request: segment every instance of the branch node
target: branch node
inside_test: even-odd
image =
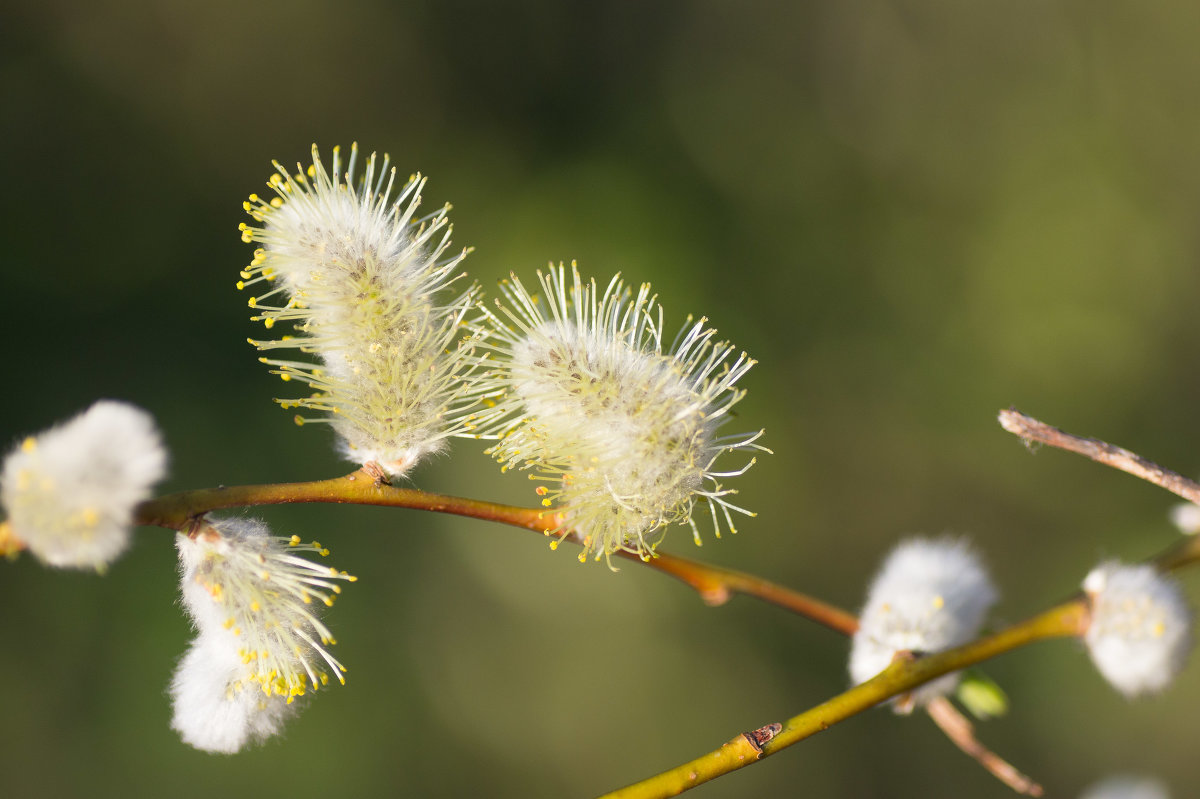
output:
[[[754,730],[742,733],[742,735],[760,757],[763,752],[762,747],[782,731],[782,724],[778,723],[772,723]]]
[[[362,472],[372,479],[376,488],[386,484],[390,484],[388,476],[386,472],[381,465],[374,461],[368,461],[362,465]]]
[[[720,606],[728,602],[732,595],[730,589],[722,584],[714,588],[700,589],[699,596],[705,604],[711,607],[715,607]]]

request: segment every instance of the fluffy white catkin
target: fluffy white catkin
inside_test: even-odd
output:
[[[72,419],[39,434],[25,438],[5,459],[0,477],[0,498],[14,533],[39,560],[51,566],[101,570],[127,548],[137,504],[150,497],[152,486],[166,475],[167,453],[151,415],[133,405],[103,399]]]
[[[1200,505],[1190,502],[1183,502],[1175,505],[1170,509],[1169,518],[1179,531],[1187,535],[1194,535],[1200,532]]]
[[[170,689],[173,710],[171,727],[178,732],[185,743],[205,751],[229,754],[237,752],[249,742],[263,740],[280,731],[284,722],[295,712],[298,705],[277,694],[267,693],[246,678],[247,669],[236,649],[217,636],[201,633],[181,660],[173,677]]]
[[[1081,795],[1080,799],[1169,799],[1169,795],[1165,786],[1160,781],[1151,778],[1127,775],[1114,775],[1092,785]]]
[[[529,469],[545,506],[555,505],[564,518],[564,530],[575,530],[585,544],[580,560],[625,550],[649,559],[669,524],[688,524],[697,543],[702,539],[693,512],[699,507],[718,537],[723,527],[736,533],[732,513],[754,515],[731,502],[735,490],[724,487],[723,479],[740,475],[753,465],[753,458],[726,472],[715,466],[718,457],[736,450],[766,450],[755,443],[762,432],[725,436],[717,434],[745,392],[735,385],[755,362],[726,342],[718,341],[704,319],[688,321],[672,346],[662,344],[662,312],[647,283],[634,292],[615,276],[602,291],[594,280],[584,280],[574,264],[539,273],[540,292],[531,293],[516,278],[501,285],[507,302],[495,312],[484,309],[487,347],[493,350],[499,365],[488,374],[504,397],[498,411],[513,417],[490,452],[505,468]]]
[[[1111,560],[1093,569],[1084,580],[1083,587],[1092,603],[1092,617],[1084,639],[1091,658],[1103,677],[1118,690],[1130,698],[1163,690],[1183,667],[1192,642],[1191,629],[1192,615],[1178,584],[1149,565],[1126,565]]]
[[[182,600],[201,636],[224,642],[246,665],[244,679],[267,693],[292,698],[327,685],[331,673],[342,682],[345,669],[325,648],[334,643],[331,632],[315,614],[318,606],[331,605],[342,587],[334,581],[354,581],[351,575],[297,556],[301,552],[329,553],[318,544],[304,545],[296,536],[289,539],[271,536],[265,524],[254,520],[216,519],[191,535],[178,534],[176,540],[180,559]]]
[[[242,225],[243,240],[260,244],[237,286],[262,290],[249,303],[268,330],[283,322],[291,323],[297,333],[272,340],[250,340],[261,350],[295,349],[315,355],[316,361],[262,358],[284,380],[305,383],[313,390],[309,395],[279,400],[284,407],[299,407],[323,413],[315,417],[296,417],[297,423],[321,421],[333,425],[346,458],[361,464],[375,463],[392,476],[405,473],[423,456],[440,450],[449,436],[482,437],[494,411],[478,410],[484,400],[474,380],[473,336],[464,335],[463,318],[478,297],[474,285],[456,296],[450,288],[463,275],[457,270],[467,251],[445,258],[451,230],[445,207],[426,217],[416,216],[425,180],[418,175],[398,184],[396,170],[372,154],[357,175],[357,144],[345,163],[336,147],[328,172],[314,144],[311,165],[292,173],[278,164],[269,182],[271,198],[252,195],[243,207],[260,226]]]
[[[342,682],[344,669],[325,647],[334,643],[331,633],[314,612],[318,605],[331,605],[341,588],[335,581],[355,579],[349,575],[298,556],[299,552],[329,553],[317,543],[303,545],[296,536],[289,539],[271,536],[265,524],[251,519],[209,519],[189,535],[177,534],[183,603],[199,635],[181,660],[172,681],[173,727],[188,744],[207,751],[233,753],[249,742],[261,740],[279,731],[284,721],[295,712],[294,700],[328,683],[330,671]]]
[[[902,651],[935,652],[966,643],[977,635],[987,612],[997,599],[997,593],[981,561],[964,541],[944,538],[939,540],[913,539],[902,543],[893,550],[872,582],[860,618],[860,627],[853,639],[849,662],[849,674],[855,684],[867,681],[888,666],[896,653]],[[951,674],[925,685],[912,695],[920,703],[953,690],[959,675]]]

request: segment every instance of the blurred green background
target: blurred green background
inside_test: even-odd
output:
[[[354,139],[430,176],[426,205],[454,202],[455,243],[477,248],[465,263],[482,283],[572,258],[588,273],[656,284],[673,325],[698,312],[759,360],[739,410],[743,429],[765,426],[774,452],[739,482],[744,504],[761,512],[735,535],[697,549],[676,529],[665,549],[760,573],[854,609],[886,550],[911,533],[970,533],[1005,590],[996,620],[1017,620],[1068,594],[1101,556],[1145,557],[1173,541],[1166,493],[1065,453],[1030,454],[993,421],[1010,403],[1067,429],[1116,441],[1188,474],[1200,474],[1200,268],[1200,8],[1193,3],[879,1],[639,3],[474,2],[49,0],[0,10],[0,106],[4,385],[0,437],[10,442],[109,396],[137,402],[160,419],[174,459],[168,489],[327,477],[345,472],[321,427],[299,429],[269,400],[280,391],[244,340],[258,329],[234,283],[251,250],[238,239],[242,198],[261,188],[271,165]],[[844,689],[846,641],[801,619],[745,599],[711,610],[680,585],[629,564],[616,575],[520,531],[413,512],[351,507],[299,507],[264,512],[280,533],[320,538],[359,580],[328,617],[350,682],[317,697],[280,739],[232,758],[192,752],[168,728],[167,679],[191,634],[177,604],[171,534],[147,529],[107,577],[47,571],[28,558],[0,566],[0,796],[588,796],[621,786],[709,750],[740,731],[793,715]],[[1200,671],[1190,667],[1166,696],[1130,704],[1101,682],[1079,645],[1061,641],[1000,658],[987,669],[1012,694],[1012,714],[982,727],[982,738],[1063,798],[1110,770],[1157,773],[1182,797],[1194,789]],[[1010,796],[924,719],[875,710],[755,766],[697,789],[695,796]],[[533,498],[523,476],[502,476],[471,442],[413,476],[420,488],[528,504]]]

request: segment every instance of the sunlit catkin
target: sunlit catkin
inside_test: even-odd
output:
[[[297,422],[322,421],[332,424],[347,458],[360,464],[377,463],[390,475],[403,474],[425,454],[440,450],[450,436],[476,437],[492,414],[477,412],[482,400],[472,378],[473,342],[461,323],[478,296],[475,285],[456,295],[450,288],[463,275],[456,271],[468,250],[446,258],[451,230],[445,207],[426,217],[416,217],[425,179],[416,174],[398,188],[396,169],[372,153],[359,175],[356,144],[346,164],[335,147],[328,172],[313,145],[312,164],[293,173],[276,163],[277,171],[268,182],[272,196],[251,195],[243,207],[260,226],[241,225],[243,240],[260,244],[237,286],[258,292],[249,303],[268,330],[288,321],[297,333],[270,340],[250,340],[261,350],[298,349],[316,360],[260,359],[285,381],[300,381],[313,389],[310,395],[278,400],[284,406],[322,412],[318,417],[296,417]]]
[[[755,362],[726,342],[717,342],[705,319],[689,320],[672,345],[663,346],[661,309],[646,283],[634,292],[616,277],[601,291],[594,280],[583,280],[574,265],[539,273],[540,293],[529,292],[517,278],[501,285],[507,302],[485,313],[490,345],[500,366],[489,374],[505,397],[499,410],[511,418],[499,442],[490,452],[506,468],[530,469],[543,504],[562,515],[561,532],[574,531],[585,545],[581,558],[608,556],[621,549],[648,559],[669,524],[689,524],[697,544],[702,538],[693,514],[699,506],[709,516],[718,537],[723,527],[736,532],[731,513],[751,514],[729,501],[733,492],[720,481],[744,473],[754,462],[753,458],[730,471],[719,471],[715,464],[720,455],[736,450],[764,449],[756,443],[762,432],[722,437],[716,434],[745,392],[734,386]]]
[[[342,589],[338,582],[355,580],[345,573],[298,556],[301,552],[329,553],[318,544],[304,544],[297,538],[272,537],[263,523],[251,520],[226,519],[208,521],[189,535],[177,534],[183,602],[200,635],[224,641],[245,665],[244,682],[258,686],[264,694],[281,696],[287,701],[327,684],[331,676],[342,682],[345,669],[326,648],[335,642],[329,630],[318,618],[318,608],[331,604]]]

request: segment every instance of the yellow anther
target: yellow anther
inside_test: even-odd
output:
[[[286,373],[281,373],[280,377],[282,381],[287,382],[291,380],[291,375],[290,375]]]
[[[35,437],[29,436],[22,441],[20,448],[23,453],[31,453],[37,449],[37,442]]]
[[[941,609],[945,606],[945,602],[944,598],[940,595],[934,595],[932,603],[935,609]]]
[[[549,507],[553,504],[551,499],[547,498],[541,501],[541,505],[544,507]]]
[[[245,286],[245,285],[244,281],[240,280],[235,284],[238,290],[244,290]]]
[[[253,297],[251,297],[248,301],[248,307],[252,308],[256,308],[257,306],[256,305],[257,299]]]
[[[292,535],[289,540],[289,545],[294,546],[298,546],[301,542],[301,538],[297,535]]]
[[[263,319],[265,329],[270,329],[274,327],[275,321],[274,317],[267,317]]]

